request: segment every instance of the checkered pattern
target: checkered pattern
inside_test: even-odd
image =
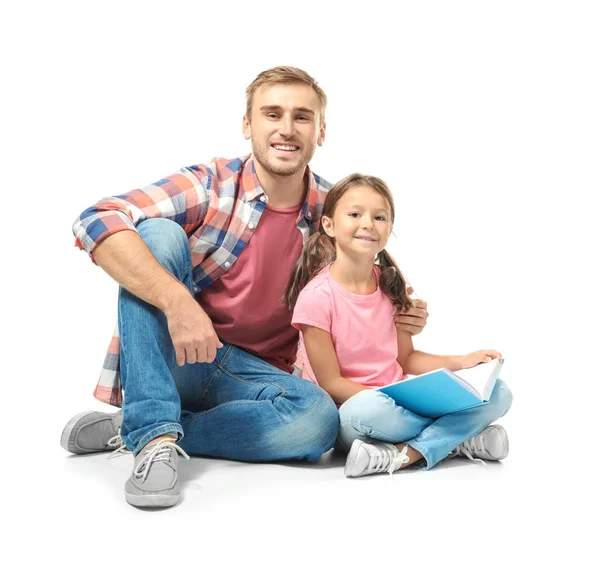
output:
[[[141,189],[137,189],[122,195],[105,198],[83,212],[73,225],[77,246],[86,250],[93,260],[93,250],[103,239],[122,230],[134,230],[141,221],[153,218],[168,218],[180,224],[189,238],[193,269],[194,293],[201,291],[220,277],[234,264],[255,231],[265,207],[265,194],[257,178],[252,155],[234,159],[213,159],[212,163],[182,168],[180,172]],[[116,327],[93,395],[103,402],[118,406],[122,405],[122,394],[119,370],[119,333]],[[308,188],[307,196],[296,223],[304,242],[317,230],[325,196],[331,185],[313,173],[307,166]]]

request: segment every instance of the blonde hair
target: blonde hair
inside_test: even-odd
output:
[[[278,84],[283,84],[302,83],[311,86],[316,93],[321,107],[319,115],[321,125],[325,124],[325,111],[327,103],[327,96],[319,86],[315,79],[311,77],[308,73],[298,68],[287,66],[279,66],[261,72],[246,89],[246,117],[250,120],[252,106],[255,93],[261,88],[267,86],[272,86]]]
[[[300,257],[294,267],[283,300],[290,310],[295,306],[299,294],[306,284],[318,274],[326,265],[335,260],[336,254],[334,241],[320,228],[304,246]],[[349,190],[357,186],[367,186],[384,197],[390,207],[390,227],[394,223],[395,211],[392,193],[384,181],[376,177],[354,173],[337,182],[327,194],[323,208],[322,215],[332,219],[338,203],[343,195]],[[406,280],[391,255],[385,249],[379,252],[375,261],[381,267],[381,275],[379,279],[379,287],[399,310],[407,309],[413,306],[406,292]]]

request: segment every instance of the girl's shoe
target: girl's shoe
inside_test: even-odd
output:
[[[391,474],[395,471],[399,470],[401,466],[408,463],[409,459],[406,453],[408,446],[405,446],[402,451],[398,451],[398,448],[394,445],[382,442],[372,443],[367,443],[361,440],[357,439],[353,443],[347,458],[344,473],[346,477],[359,477],[376,473],[387,472]]]
[[[479,434],[472,438],[464,442],[450,453],[449,457],[459,456],[463,456],[468,458],[473,461],[478,459],[496,461],[502,460],[508,455],[509,449],[508,437],[505,429],[499,425],[490,425]]]

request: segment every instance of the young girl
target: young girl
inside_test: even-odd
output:
[[[420,374],[443,367],[453,370],[468,368],[501,356],[496,350],[482,350],[465,355],[447,356],[428,354],[414,349],[411,335],[396,328],[394,320],[395,311],[411,307],[402,274],[385,248],[393,226],[395,213],[392,195],[385,183],[376,177],[353,174],[338,182],[328,193],[323,209],[320,229],[306,244],[293,271],[284,300],[293,311],[293,325],[300,330],[301,349],[306,377],[319,384],[339,406],[340,430],[337,446],[349,451],[344,475],[354,477],[386,471],[391,473],[420,460],[427,470],[449,455],[465,455],[472,459],[501,460],[508,454],[508,439],[504,429],[499,425],[488,426],[509,411],[512,399],[510,391],[504,382],[498,379],[488,404],[434,419],[421,417],[397,405],[389,396],[372,389],[401,380],[406,374]]]

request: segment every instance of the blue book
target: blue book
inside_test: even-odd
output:
[[[471,368],[453,372],[444,368],[419,375],[377,389],[393,398],[396,403],[414,413],[424,417],[435,418],[459,411],[487,404],[503,364],[504,360],[495,359],[489,362],[481,364]]]

